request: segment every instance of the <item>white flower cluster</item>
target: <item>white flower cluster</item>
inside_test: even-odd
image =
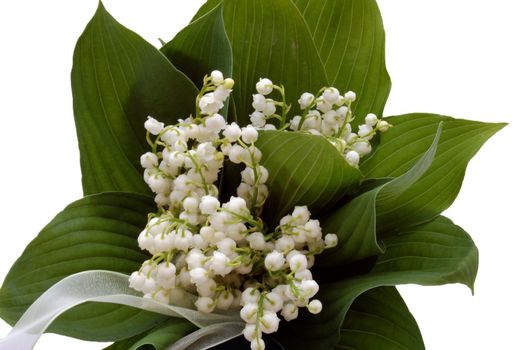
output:
[[[255,127],[264,130],[274,130],[277,128],[272,124],[267,124],[267,120],[276,119],[284,123],[286,115],[291,108],[284,102],[275,101],[267,96],[274,91],[278,91],[281,95],[282,99],[284,100],[284,88],[281,86],[274,85],[270,79],[262,77],[256,85],[256,90],[258,93],[253,95],[252,107],[254,108],[254,112],[250,116],[251,124]],[[281,107],[281,115],[276,114],[277,107]]]
[[[370,141],[378,131],[383,132],[387,131],[392,125],[383,120],[378,120],[377,116],[373,114],[368,114],[365,119],[365,124],[359,126],[357,132],[353,132],[351,125],[353,118],[351,106],[356,99],[356,94],[350,90],[342,96],[337,88],[329,87],[320,90],[317,96],[307,92],[303,93],[298,101],[303,114],[296,116],[291,120],[290,127],[293,130],[303,130],[316,135],[323,135],[344,155],[348,163],[354,167],[358,167],[360,158],[370,153],[371,149]]]
[[[291,118],[289,126],[292,131],[304,131],[312,134],[324,136],[342,153],[351,166],[358,167],[361,158],[371,152],[370,140],[374,137],[377,131],[385,132],[392,126],[387,122],[379,119],[373,114],[368,114],[365,119],[365,124],[359,125],[357,133],[352,131],[351,124],[353,117],[351,106],[356,99],[356,93],[349,91],[342,96],[336,87],[328,87],[320,90],[316,96],[311,93],[306,92],[302,94],[298,101],[300,108],[304,113]],[[281,121],[280,125],[284,128],[287,114],[291,107],[286,103],[284,88],[273,84],[268,78],[262,78],[256,85],[257,94],[253,95],[253,101],[252,105],[255,111],[249,116],[253,127],[268,130],[276,129],[273,124],[266,124],[269,119],[277,119]],[[281,95],[283,101],[275,101],[267,96],[276,89]],[[281,107],[282,116],[276,114],[277,107]]]
[[[205,218],[196,210],[204,196],[218,196],[218,189],[215,184],[226,157],[233,163],[242,164],[246,167],[241,174],[243,181],[238,188],[238,195],[246,200],[251,209],[261,208],[269,192],[265,184],[269,172],[259,164],[262,154],[254,145],[258,137],[258,131],[252,126],[241,128],[235,123],[227,124],[224,117],[219,113],[230,93],[234,83],[232,79],[223,79],[221,72],[215,71],[205,79],[205,84],[197,99],[198,110],[195,118],[191,116],[175,125],[164,126],[161,122],[149,117],[145,124],[152,151],[141,156],[141,163],[144,168],[144,180],[156,195],[155,200],[158,205],[176,213],[183,219],[193,225],[201,224]],[[150,135],[156,136],[155,142],[150,139]]]
[[[204,85],[195,102],[199,109],[195,116],[182,120],[176,125],[167,126],[149,117],[145,125],[152,150],[141,157],[145,180],[156,195],[155,200],[159,207],[158,214],[150,214],[147,225],[138,238],[139,246],[152,254],[152,258],[144,262],[141,268],[130,276],[130,287],[142,292],[144,296],[166,304],[183,305],[191,301],[199,311],[210,313],[216,310],[240,309],[240,316],[247,324],[243,335],[251,342],[251,349],[264,349],[263,333],[277,332],[280,320],[278,313],[288,322],[298,317],[298,308],[305,307],[312,313],[321,312],[321,302],[312,299],[319,289],[309,269],[314,265],[314,256],[337,244],[337,236],[333,234],[323,236],[319,221],[311,219],[308,207],[296,207],[292,213],[282,218],[279,225],[271,232],[258,216],[269,193],[265,184],[269,173],[260,163],[262,152],[255,146],[258,136],[258,129],[251,125],[241,128],[235,123],[228,124],[219,113],[233,86],[232,79],[224,79],[220,72],[215,71],[204,79]],[[237,194],[225,203],[220,203],[217,183],[221,169],[227,157],[231,162],[245,164]],[[272,82],[261,80],[257,91],[269,93],[273,88]]]

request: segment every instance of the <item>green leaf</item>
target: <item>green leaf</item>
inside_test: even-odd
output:
[[[287,325],[287,337],[278,338],[287,349],[320,348],[335,345],[339,342],[339,330],[350,306],[356,298],[366,291],[383,286],[391,286],[411,283],[425,285],[438,285],[450,283],[463,283],[472,289],[476,275],[478,264],[478,251],[474,243],[467,233],[448,219],[444,217],[439,217],[426,224],[403,230],[397,234],[387,238],[383,242],[387,251],[380,256],[371,271],[365,274],[349,278],[336,282],[321,285],[319,297],[325,306],[320,314],[312,316],[305,313],[301,319]]]
[[[325,232],[334,232],[338,235],[339,243],[336,247],[325,252],[320,259],[320,266],[333,266],[347,263],[374,255],[378,255],[383,252],[376,239],[377,233],[377,216],[389,210],[401,195],[424,175],[433,162],[442,130],[441,122],[436,131],[435,138],[427,150],[413,166],[406,173],[388,181],[375,188],[360,195],[325,218],[323,225]]]
[[[378,208],[377,225],[378,232],[385,233],[401,227],[422,223],[428,221],[439,214],[450,206],[456,197],[460,189],[468,162],[488,139],[506,124],[500,123],[485,123],[429,114],[411,114],[386,118],[394,127],[382,136],[374,154],[361,165],[361,170],[367,178],[398,177],[414,165],[415,161],[420,158],[433,138],[438,124],[443,122],[443,131],[433,163],[424,175],[408,188],[400,195],[382,208]]]
[[[308,205],[311,212],[315,214],[328,209],[347,192],[358,186],[362,176],[358,170],[350,166],[336,148],[322,137],[308,134],[288,132],[265,131],[261,132],[257,144],[263,155],[261,163],[269,170],[269,179],[267,183],[270,193],[265,210],[265,214],[268,218],[267,222],[275,222],[288,213],[296,205]]]
[[[148,212],[156,211],[150,198],[142,195],[125,193],[104,193],[86,197],[68,206],[50,222],[28,246],[10,270],[0,291],[0,315],[7,323],[14,324],[28,307],[45,291],[63,278],[82,271],[93,270],[108,270],[126,273],[134,271],[149,257],[138,249],[136,238],[145,225]],[[78,306],[57,319],[50,327],[50,331],[86,340],[103,341],[115,341],[133,336],[150,328],[167,317],[132,308],[110,304],[93,303]]]
[[[197,328],[187,321],[179,319],[169,319],[158,326],[142,334],[113,344],[104,350],[162,350],[167,349],[173,344],[181,338],[189,334]],[[239,336],[211,348],[215,350],[245,350],[249,347],[249,343],[243,336]],[[265,335],[264,339],[267,350],[282,350],[283,348],[273,339]],[[191,348],[196,348],[195,343]]]
[[[197,329],[192,323],[183,319],[171,318],[144,333],[128,339],[117,342],[106,348],[106,350],[164,350],[181,338]]]
[[[418,325],[395,287],[380,287],[368,291],[359,296],[352,304],[343,322],[340,332],[341,338],[335,349],[345,349],[368,350],[372,349],[413,350],[421,350],[425,349],[424,343]]]
[[[182,71],[193,81],[196,86],[201,86],[205,75],[216,69],[222,71],[225,77],[230,77],[232,73],[232,50],[224,26],[222,5],[218,4],[205,15],[194,21],[176,35],[174,39],[167,43],[161,50],[169,59],[175,67]]]
[[[269,78],[277,84],[282,84],[286,87],[288,102],[296,101],[304,91],[317,91],[322,87],[327,85],[327,79],[324,68],[306,23],[295,5],[289,0],[257,0],[249,1],[223,0],[225,28],[232,46],[233,58],[233,77],[236,83],[233,93],[233,98],[239,122],[243,126],[249,123],[249,115],[253,110],[251,104],[256,82],[263,77]],[[213,0],[207,2],[199,11],[194,18],[194,22],[222,1]]]
[[[367,257],[383,253],[383,249],[378,244],[376,238],[376,199],[381,187],[378,187],[359,196],[353,199],[348,203],[335,211],[322,221],[322,227],[325,233],[336,233],[338,236],[338,246],[327,250],[316,260],[317,266],[335,266],[366,258]]]
[[[193,112],[197,89],[187,77],[172,66],[165,56],[144,40],[118,23],[100,4],[94,16],[77,42],[73,60],[72,83],[74,110],[80,151],[84,193],[90,194],[108,191],[124,191],[151,194],[143,179],[139,158],[148,148],[145,138],[144,121],[151,115],[166,123],[174,123],[179,118],[184,117]]]
[[[294,0],[309,27],[327,74],[329,85],[337,87],[341,92],[351,90],[357,92],[357,100],[353,105],[353,109],[356,116],[355,125],[361,124],[368,113],[374,113],[381,116],[390,91],[391,83],[385,64],[385,35],[381,15],[375,0],[340,0],[324,1]]]
[[[224,3],[224,0],[207,0],[198,10],[197,12],[192,19],[191,22],[192,23],[196,21],[211,11],[219,5]]]

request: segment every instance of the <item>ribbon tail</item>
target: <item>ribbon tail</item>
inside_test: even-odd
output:
[[[145,299],[136,292],[128,287],[128,276],[120,273],[109,271],[85,271],[65,278],[54,285],[45,292],[29,307],[6,337],[0,341],[0,350],[32,350],[37,341],[55,319],[68,310],[85,302],[104,302],[125,305],[174,317],[184,318],[201,328],[229,322],[236,323],[240,321],[239,315],[231,314],[204,314],[188,307],[168,305],[149,299]]]

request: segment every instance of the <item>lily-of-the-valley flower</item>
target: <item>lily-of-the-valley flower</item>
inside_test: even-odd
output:
[[[337,235],[331,234],[323,235],[319,221],[312,219],[307,206],[297,206],[290,215],[284,216],[273,230],[269,230],[260,217],[262,209],[269,192],[266,183],[270,173],[260,162],[264,155],[256,146],[260,128],[273,129],[273,125],[266,126],[266,118],[274,115],[277,102],[266,97],[276,89],[284,91],[282,87],[277,87],[268,79],[261,79],[257,84],[258,94],[254,95],[255,118],[257,125],[239,126],[235,123],[228,124],[220,112],[233,88],[233,81],[217,70],[204,78],[204,85],[196,100],[197,114],[181,120],[175,125],[165,125],[150,116],[145,124],[148,140],[152,149],[141,157],[141,164],[144,168],[144,179],[154,193],[159,212],[149,215],[148,224],[138,237],[139,246],[151,254],[152,258],[144,262],[141,268],[130,276],[130,286],[158,302],[177,305],[192,302],[199,311],[209,313],[219,310],[239,309],[240,317],[247,323],[244,334],[253,349],[264,349],[263,334],[277,332],[281,318],[289,322],[298,317],[299,308],[303,307],[315,314],[321,311],[322,303],[314,298],[319,288],[310,271],[318,254],[337,245]],[[224,203],[220,203],[218,185],[219,175],[226,159],[235,164],[242,164],[241,181],[234,196]]]
[[[381,120],[374,114],[368,114],[365,119],[365,124],[358,126],[358,130],[353,130],[351,124],[354,119],[352,104],[358,96],[352,91],[348,91],[342,96],[336,87],[328,87],[320,89],[316,95],[309,92],[303,93],[297,101],[303,114],[294,116],[289,122],[285,116],[290,109],[284,98],[285,94],[283,87],[274,85],[270,79],[262,77],[256,85],[257,94],[253,95],[253,104],[254,112],[249,116],[253,126],[263,130],[270,130],[275,129],[275,125],[267,123],[273,119],[280,120],[279,126],[283,129],[287,128],[293,131],[301,131],[324,137],[339,150],[351,166],[358,167],[361,159],[372,151],[370,140],[379,132],[386,132],[391,126],[387,121]],[[274,90],[280,91],[281,99],[275,100],[269,97]],[[282,115],[275,114],[278,108],[282,108]]]

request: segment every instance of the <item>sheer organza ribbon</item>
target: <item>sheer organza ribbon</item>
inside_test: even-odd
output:
[[[243,325],[238,313],[220,314],[204,314],[188,307],[168,305],[149,299],[144,298],[128,287],[128,276],[123,274],[110,271],[97,270],[78,273],[65,278],[54,285],[44,293],[29,307],[6,337],[0,341],[0,350],[31,350],[40,337],[54,320],[63,313],[76,306],[86,302],[101,302],[125,305],[174,317],[185,318],[201,329],[181,339],[170,347],[169,350],[198,349],[207,349],[237,336],[242,333]]]

